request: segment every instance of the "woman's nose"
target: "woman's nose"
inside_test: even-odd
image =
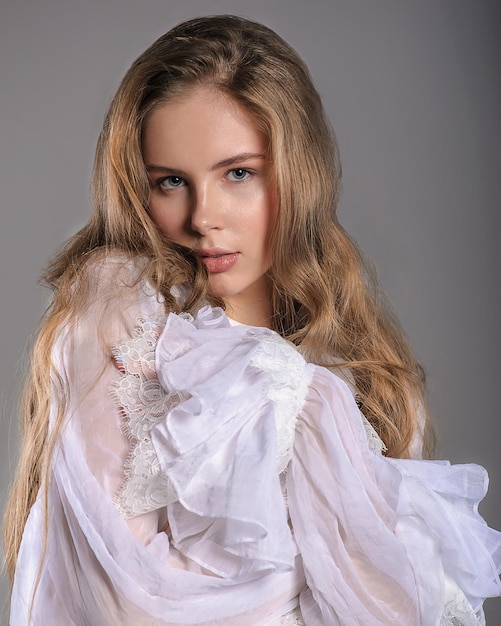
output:
[[[191,226],[192,230],[202,235],[206,235],[210,230],[222,228],[222,221],[221,199],[216,188],[207,185],[194,190],[192,201],[191,220]]]

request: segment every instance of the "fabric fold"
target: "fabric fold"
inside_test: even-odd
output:
[[[177,392],[182,399],[151,429],[151,439],[162,469],[176,491],[177,501],[167,507],[173,543],[179,551],[212,572],[223,577],[252,576],[264,570],[287,571],[293,569],[296,550],[288,523],[277,467],[277,404],[275,397],[278,388],[283,393],[285,386],[293,397],[292,408],[288,413],[292,443],[296,415],[304,399],[307,364],[294,348],[271,331],[243,326],[231,326],[221,310],[204,307],[195,319],[174,315],[169,316],[156,349],[156,366],[159,382],[167,393]],[[278,379],[259,364],[264,345],[275,354],[269,363],[277,362]],[[283,380],[283,370],[292,359],[297,375]]]
[[[474,614],[485,597],[499,595],[501,591],[498,575],[501,562],[501,533],[489,528],[477,512],[478,502],[485,496],[486,474],[484,469],[475,465],[451,466],[448,462],[418,461],[386,458],[373,452],[362,443],[364,435],[358,409],[349,390],[343,381],[323,368],[315,367],[304,410],[298,420],[294,450],[287,481],[290,516],[303,561],[308,586],[301,598],[302,612],[308,625],[334,624],[360,626],[416,625],[435,626],[440,623],[448,599],[445,588],[447,580],[471,606],[472,624],[481,624]]]

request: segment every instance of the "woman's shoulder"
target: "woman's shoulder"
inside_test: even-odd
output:
[[[123,252],[111,250],[112,251],[104,251],[98,250],[89,255],[82,267],[82,272],[81,277],[96,285],[111,284],[118,285],[122,287],[132,286],[140,282],[145,275],[145,271],[148,264],[148,259],[144,256],[130,256]]]
[[[90,313],[98,311],[102,314],[110,314],[123,316],[136,315],[156,315],[163,310],[163,296],[157,292],[150,279],[148,271],[149,259],[143,256],[137,256],[133,257],[121,252],[111,251],[97,251],[91,255],[81,267],[73,292],[74,306],[76,311],[82,314],[86,311]]]

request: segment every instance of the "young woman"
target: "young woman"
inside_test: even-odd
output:
[[[17,476],[6,511],[4,533],[7,563],[13,579],[11,624],[231,625],[281,624],[404,625],[483,624],[482,599],[500,594],[501,534],[488,528],[475,509],[488,483],[483,468],[420,460],[431,455],[432,437],[424,402],[423,375],[363,266],[359,251],[335,219],[340,173],[335,144],[305,66],[290,47],[267,27],[235,17],[220,16],[184,22],[156,41],[129,69],[110,107],[97,148],[93,186],[94,212],[88,225],[67,243],[45,273],[55,294],[37,341],[23,408],[23,446]]]

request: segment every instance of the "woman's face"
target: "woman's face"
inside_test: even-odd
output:
[[[277,203],[271,166],[267,159],[267,141],[245,108],[227,96],[208,88],[196,88],[182,97],[155,109],[146,123],[143,136],[143,155],[151,185],[149,212],[158,227],[172,242],[193,249],[208,269],[211,294],[224,298],[230,316],[245,323],[269,325],[270,317],[269,281],[266,273],[270,267],[270,233],[275,221]]]

